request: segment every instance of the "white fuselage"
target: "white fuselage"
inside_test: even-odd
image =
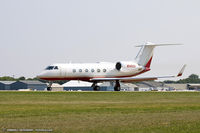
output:
[[[121,69],[119,70],[116,69],[116,63],[105,62],[95,63],[76,63],[58,64],[54,64],[47,67],[42,73],[38,75],[38,78],[45,80],[51,80],[49,81],[60,80],[79,80],[90,81],[90,79],[95,78],[109,78],[124,77],[128,77],[135,76],[144,72],[149,71],[149,70],[142,66],[140,66],[136,63],[132,61],[128,61],[130,62],[121,62]]]

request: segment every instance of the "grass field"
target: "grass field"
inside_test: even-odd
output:
[[[200,92],[0,92],[0,132],[3,132],[3,129],[51,129],[57,133],[75,133],[79,132],[84,133],[158,133],[200,133]]]

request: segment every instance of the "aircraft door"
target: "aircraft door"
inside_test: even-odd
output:
[[[66,77],[66,71],[63,67],[60,69],[60,73],[61,77]]]

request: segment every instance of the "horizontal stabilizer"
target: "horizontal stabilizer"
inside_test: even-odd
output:
[[[175,45],[184,45],[182,44],[177,44],[179,43],[175,44],[177,43],[173,44],[168,43],[170,44],[157,44],[149,42],[148,42],[144,45],[138,45],[134,46],[137,47],[150,46],[162,46]]]

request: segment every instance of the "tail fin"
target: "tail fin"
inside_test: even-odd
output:
[[[157,44],[149,43],[149,42],[144,45],[139,45],[135,47],[142,47],[136,58],[136,59],[138,62],[138,64],[147,68],[150,68],[151,63],[153,56],[153,52],[155,47],[158,46],[174,45],[182,45],[180,44]]]

